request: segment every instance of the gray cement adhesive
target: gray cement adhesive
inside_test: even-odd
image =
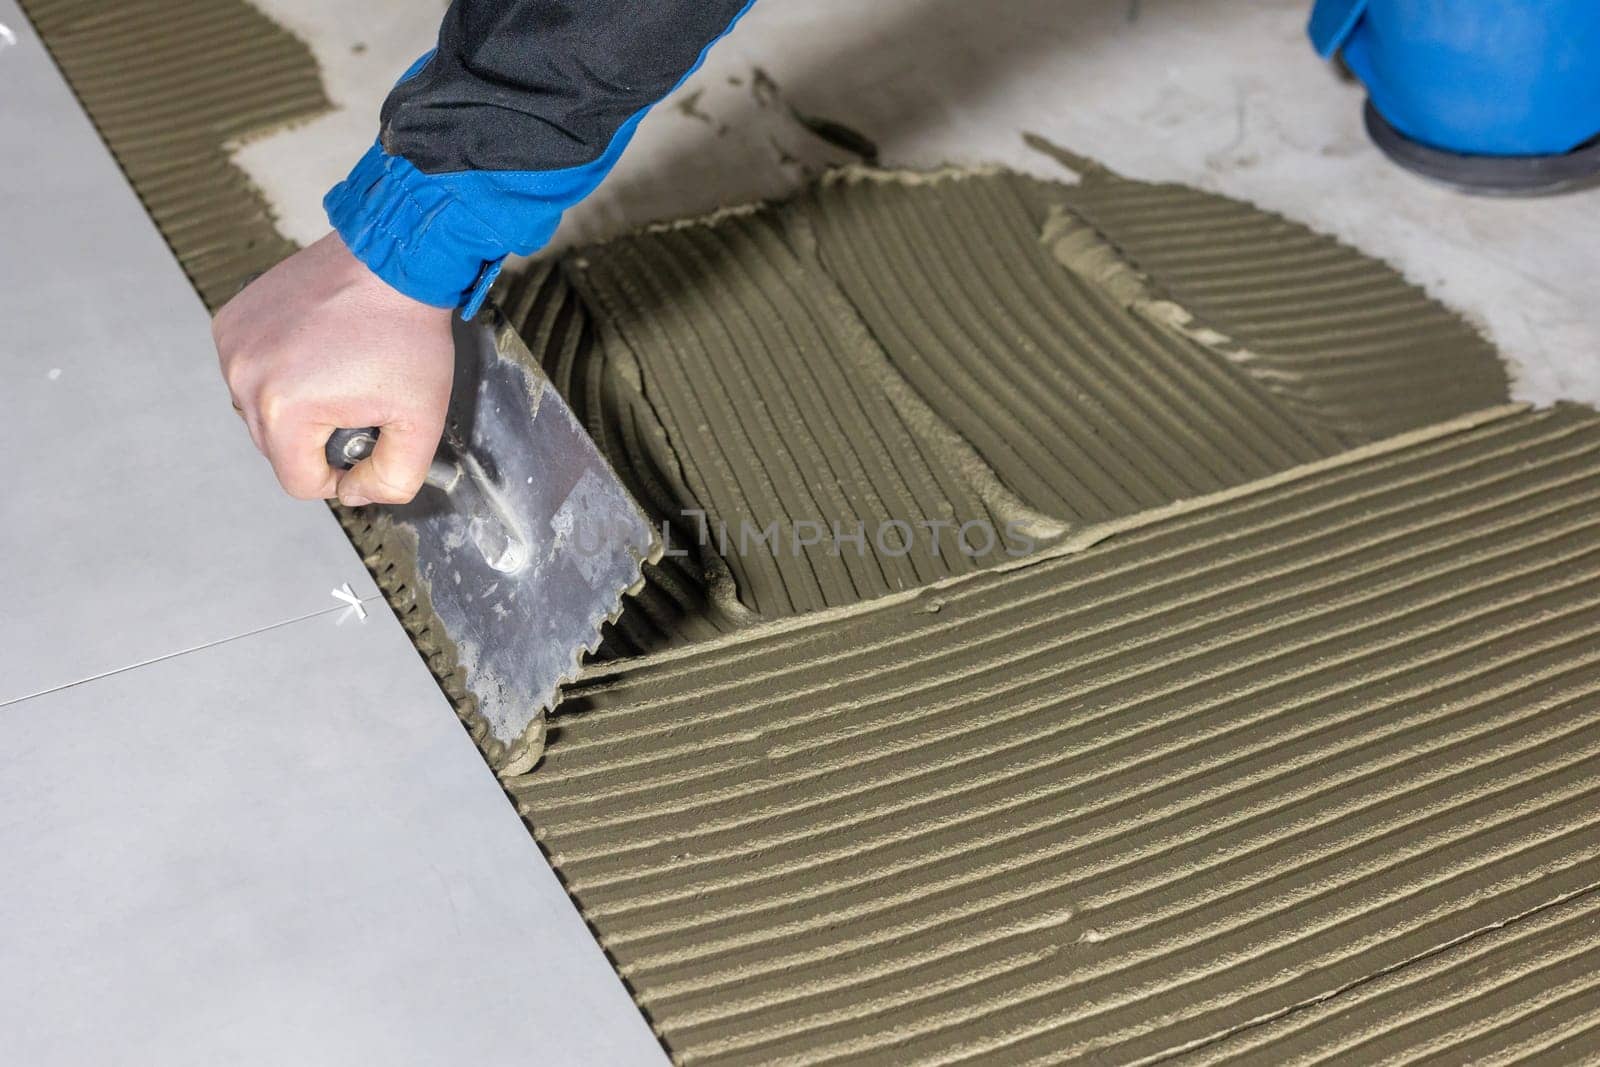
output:
[[[595,666],[560,717],[543,768],[508,783],[528,821],[668,1048],[686,1063],[1139,1062],[1250,1051],[1262,1062],[1340,1062],[1343,1044],[1456,1056],[1497,1049],[1532,1057],[1563,1033],[1571,1057],[1597,1054],[1594,949],[1500,933],[1530,921],[1529,937],[1596,892],[1600,809],[1600,664],[1594,653],[1600,609],[1600,418],[1582,409],[1498,410],[1346,454],[1116,528],[1090,547],[841,612],[823,612],[662,655]],[[1548,965],[1561,980],[1546,990],[1529,974]],[[1530,1017],[1548,1002],[1548,1033]]]
[[[983,170],[917,175],[852,168],[835,173],[789,202],[654,228],[572,253],[512,281],[500,294],[508,315],[638,494],[691,553],[651,573],[650,589],[611,637],[613,655],[658,648],[759,621],[858,602],[1001,562],[1007,545],[968,555],[947,535],[937,547],[926,531],[944,523],[1026,531],[1030,546],[1046,545],[1080,526],[1248,482],[1379,438],[1506,399],[1501,364],[1471,329],[1379,263],[1286,221],[1210,196],[1199,207],[1228,238],[1198,267],[1164,261],[1147,273],[1119,243],[1145,240],[1133,227],[1101,231],[1071,205],[1102,183],[1155,204],[1139,220],[1193,212],[1192,194],[1095,173],[1076,187]],[[925,533],[907,555],[840,545],[834,536],[789,552],[731,550],[706,530],[792,529],[811,521],[852,531],[862,523],[904,522]],[[1460,362],[1449,389],[1395,390],[1393,380],[1407,358],[1442,379],[1453,352]],[[1315,338],[1359,336],[1377,305],[1383,308],[1377,362]],[[1212,260],[1253,262],[1278,239],[1275,289],[1247,269],[1219,274]],[[1332,285],[1339,298],[1313,310],[1319,289]],[[1259,293],[1285,324],[1261,318]],[[1347,397],[1368,380],[1366,408]]]
[[[317,115],[328,107],[314,61],[304,44],[244,0],[119,0],[114,5],[88,0],[19,0],[205,302],[214,310],[235,294],[245,279],[270,267],[297,248],[277,232],[264,199],[229,158],[225,147],[235,139],[260,134]]]

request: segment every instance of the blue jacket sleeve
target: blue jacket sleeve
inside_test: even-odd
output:
[[[710,47],[731,28],[753,0],[454,0],[441,27],[438,46],[407,71],[384,105],[378,140],[324,200],[330,221],[356,256],[395,289],[423,302],[475,314],[506,255],[534,253],[551,239],[564,211],[591,193],[612,169],[645,113],[699,67]]]

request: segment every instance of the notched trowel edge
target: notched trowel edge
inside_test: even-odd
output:
[[[560,700],[563,687],[577,678],[584,656],[597,650],[602,640],[602,626],[616,622],[626,606],[626,597],[639,594],[645,586],[644,564],[658,564],[664,556],[664,545],[653,535],[647,554],[632,553],[637,570],[635,579],[604,612],[591,619],[590,639],[573,653],[571,664],[562,673],[553,700],[536,710],[518,738],[508,742],[496,737],[470,688],[461,652],[434,608],[427,584],[419,575],[415,533],[376,507],[353,509],[334,504],[333,510],[388,602],[492,769],[502,778],[528,772],[540,761],[544,747],[547,715]],[[542,374],[521,337],[495,312],[491,323],[500,354],[520,361]]]

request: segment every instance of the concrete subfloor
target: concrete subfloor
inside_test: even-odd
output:
[[[570,215],[557,242],[587,241],[650,221],[785,193],[825,165],[852,158],[806,131],[793,111],[846,123],[878,144],[885,165],[995,162],[1060,180],[1072,176],[1021,142],[1024,131],[1035,132],[1136,178],[1180,181],[1247,200],[1337,236],[1399,267],[1408,277],[1479,324],[1509,358],[1518,398],[1541,402],[1567,398],[1600,405],[1600,320],[1590,305],[1600,237],[1600,189],[1532,202],[1471,198],[1431,185],[1392,166],[1368,143],[1359,119],[1363,93],[1315,56],[1305,38],[1308,0],[1008,0],[998,5],[956,0],[812,0],[806,4],[758,3],[690,81],[647,119],[617,171],[597,195]],[[242,146],[235,157],[270,196],[287,234],[305,242],[327,230],[319,199],[375,135],[377,109],[393,78],[432,43],[441,0],[352,0],[333,6],[309,0],[255,0],[264,10],[307,40],[321,64],[334,113]]]

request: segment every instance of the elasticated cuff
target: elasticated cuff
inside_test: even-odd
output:
[[[330,221],[354,255],[394,289],[421,302],[440,307],[460,307],[466,319],[478,311],[505,258],[517,242],[506,238],[467,208],[451,186],[450,177],[425,175],[402,157],[387,154],[375,143],[344,181],[335,186],[323,200]]]

